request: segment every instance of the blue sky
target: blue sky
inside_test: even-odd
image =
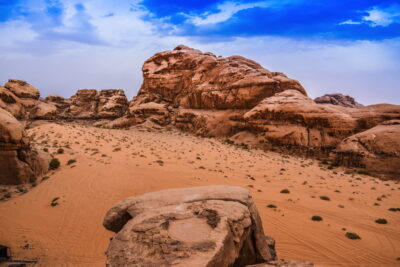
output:
[[[171,49],[180,43],[223,56],[239,54],[260,62],[267,69],[284,72],[302,83],[312,98],[326,93],[340,92],[354,96],[362,103],[369,104],[381,102],[400,103],[400,3],[396,1],[345,0],[329,1],[284,0],[254,1],[123,0],[108,1],[104,0],[0,0],[0,33],[3,39],[0,43],[0,83],[4,83],[9,77],[26,80],[40,89],[43,96],[54,93],[70,97],[78,88],[124,88],[130,98],[135,95],[142,81],[141,66],[145,60],[156,52]]]

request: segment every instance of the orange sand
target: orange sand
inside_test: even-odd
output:
[[[321,169],[316,161],[255,150],[244,150],[213,139],[202,139],[174,131],[166,132],[148,131],[143,129],[125,130],[109,130],[73,124],[44,123],[29,130],[37,148],[42,149],[48,143],[50,152],[55,153],[58,147],[63,147],[65,152],[56,156],[63,163],[59,170],[49,173],[50,178],[40,183],[27,193],[0,203],[0,244],[11,246],[15,258],[39,258],[38,266],[105,266],[105,251],[112,233],[102,227],[103,216],[110,207],[124,198],[162,189],[171,188],[222,184],[242,186],[251,190],[259,209],[266,234],[276,238],[278,257],[288,259],[305,259],[321,266],[399,266],[400,262],[395,259],[400,256],[400,212],[390,212],[387,208],[400,207],[400,185],[392,181],[381,181],[372,177],[346,174],[341,169],[331,170]],[[361,235],[361,240],[346,239],[343,228]],[[54,197],[60,197],[59,206],[51,207],[50,203]],[[390,223],[382,225],[373,222],[378,218],[385,218]],[[310,219],[314,215],[323,216],[323,221],[315,222]],[[33,249],[21,249],[27,240]],[[77,159],[76,163],[69,166],[65,163],[70,159]],[[290,194],[280,194],[281,189],[290,189]],[[330,202],[319,199],[323,195],[330,197]],[[276,210],[267,208],[268,203],[276,205]],[[378,202],[377,197],[386,195]],[[71,148],[64,148],[67,142]],[[165,164],[156,163],[161,159]],[[381,206],[374,206],[376,202]]]

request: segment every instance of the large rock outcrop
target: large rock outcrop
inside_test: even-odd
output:
[[[40,153],[31,149],[29,139],[22,124],[15,119],[11,114],[0,107],[0,184],[19,184],[27,182],[31,178],[40,176],[44,174],[48,171],[48,157],[41,152]]]
[[[206,53],[181,45],[171,51],[167,51],[156,54],[145,62],[142,69],[144,78],[143,84],[137,96],[131,104],[135,105],[148,102],[167,103],[175,107],[205,109],[248,109],[253,107],[264,98],[289,89],[294,89],[306,95],[304,88],[295,80],[289,78],[282,73],[268,71],[255,62],[251,60],[238,56],[226,57],[218,57],[211,53]]]
[[[341,94],[326,94],[322,96],[315,98],[314,101],[319,104],[326,104],[337,105],[345,107],[358,107],[363,106],[363,105],[357,102],[356,102],[354,98],[350,96]]]
[[[165,190],[127,199],[117,204],[108,211],[103,223],[106,228],[117,233],[112,239],[106,253],[108,266],[185,266],[206,266],[211,267],[246,266],[250,264],[263,263],[274,259],[270,252],[265,238],[261,221],[254,202],[249,191],[243,188],[227,186],[206,186],[200,187]]]
[[[375,174],[383,175],[390,178],[400,179],[400,120],[385,121],[381,124],[363,132],[356,134],[344,139],[337,147],[335,151],[336,161],[342,165],[353,167],[365,168],[369,172]]]
[[[14,116],[19,119],[55,119],[57,115],[57,109],[54,105],[50,103],[46,103],[39,99],[40,95],[40,91],[28,83],[24,81],[14,79],[10,79],[4,86],[5,87],[0,87],[0,107],[8,111]]]
[[[82,89],[77,91],[77,93],[70,98],[70,105],[68,109],[60,108],[61,113],[60,117],[63,117],[77,119],[115,119],[123,116],[126,112],[128,105],[127,99],[123,90],[115,89],[110,89],[98,91],[94,89]]]

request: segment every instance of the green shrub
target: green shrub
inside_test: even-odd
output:
[[[48,152],[48,148],[44,148],[43,150],[44,152]]]
[[[361,239],[361,238],[358,234],[351,232],[346,232],[345,236],[350,239],[354,240]]]
[[[70,165],[76,162],[76,160],[74,159],[70,159],[69,161],[68,159],[67,165]]]
[[[55,170],[59,168],[60,166],[60,161],[56,158],[52,158],[49,164],[49,169],[51,170]]]
[[[311,217],[311,220],[316,221],[321,221],[324,219],[320,216],[315,215]]]
[[[270,205],[265,206],[269,208],[275,208],[273,209],[277,208],[277,206],[273,204],[268,204]]]
[[[280,193],[284,194],[288,194],[291,192],[287,189],[284,189],[280,191]]]
[[[320,196],[320,198],[321,200],[330,201],[330,198],[326,196]]]
[[[64,149],[63,148],[60,148],[57,150],[57,154],[63,154],[64,153]]]
[[[380,218],[374,221],[377,223],[380,224],[386,224],[389,222],[387,220],[383,218]]]
[[[38,179],[34,176],[33,176],[29,179],[29,183],[31,183],[31,184],[36,182],[37,180]]]
[[[361,169],[357,170],[356,172],[361,175],[366,175],[370,176],[371,175],[368,171]]]

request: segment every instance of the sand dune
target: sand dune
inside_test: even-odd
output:
[[[392,212],[387,209],[400,207],[400,183],[393,181],[382,181],[369,176],[346,174],[344,169],[327,170],[325,166],[314,160],[285,156],[271,152],[238,148],[215,139],[199,138],[175,131],[150,131],[139,128],[128,130],[111,130],[76,124],[42,123],[28,130],[35,147],[41,149],[47,147],[53,154],[62,146],[64,153],[54,155],[61,160],[61,169],[49,173],[49,177],[25,194],[14,194],[11,200],[0,202],[0,244],[11,246],[15,258],[28,259],[36,258],[40,261],[34,266],[104,266],[105,260],[104,252],[112,234],[103,228],[102,221],[105,213],[111,206],[124,198],[162,189],[204,185],[224,184],[242,186],[251,190],[262,218],[265,232],[277,240],[278,257],[288,259],[304,259],[322,266],[398,266],[400,262],[395,258],[400,257],[400,212]],[[361,236],[361,240],[351,240],[345,237],[345,232],[354,232]],[[374,223],[377,218],[386,218],[389,224],[383,225]],[[323,221],[311,221],[313,215],[321,216]],[[59,205],[53,207],[49,204],[57,197]],[[279,193],[283,189],[289,189],[289,194]],[[69,159],[76,159],[75,163],[67,165]],[[320,196],[327,196],[330,200],[322,200]],[[267,208],[271,203],[277,208]],[[29,249],[23,248],[28,243]]]

